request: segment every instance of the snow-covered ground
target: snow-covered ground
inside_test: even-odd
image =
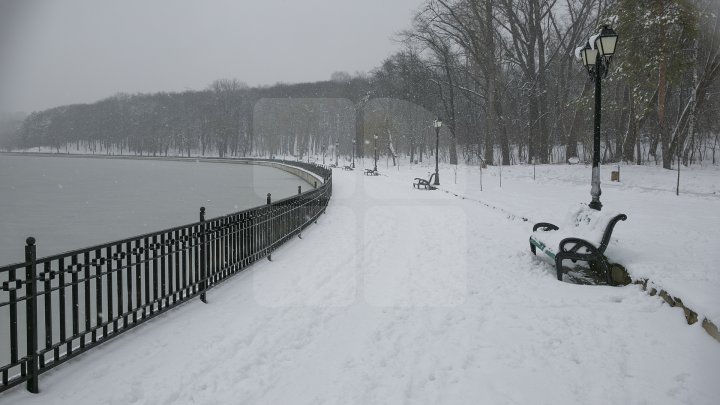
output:
[[[628,220],[617,225],[613,235],[620,243],[611,242],[606,253],[615,261],[624,265],[633,279],[649,279],[658,290],[664,289],[673,296],[680,297],[686,305],[720,326],[720,194],[720,166],[682,168],[680,175],[680,196],[676,195],[677,172],[646,166],[620,165],[620,182],[610,182],[610,173],[618,167],[613,165],[601,168],[603,210],[627,214]],[[538,222],[561,224],[567,215],[581,203],[590,203],[590,166],[544,165],[535,167],[535,181],[532,166],[513,166],[501,168],[489,167],[483,170],[483,186],[480,192],[480,167],[458,166],[456,185],[454,167],[449,165],[441,169],[442,190],[502,209],[505,213],[528,219],[529,227]],[[429,170],[434,171],[434,166],[421,168],[416,166],[407,169],[415,175],[426,177]]]
[[[538,167],[537,180],[532,181],[532,167],[504,168],[502,190],[494,167],[485,170],[481,193],[477,168],[460,168],[456,186],[452,168],[441,167],[442,186],[467,199],[436,191],[416,191],[411,186],[412,178],[431,169],[405,166],[378,177],[364,177],[361,172],[334,171],[334,197],[318,224],[273,254],[273,262],[263,261],[210,292],[208,306],[197,300],[172,311],[40,377],[41,394],[31,395],[20,387],[0,396],[1,404],[224,404],[228,403],[297,404],[439,403],[536,404],[717,404],[720,397],[720,346],[698,324],[687,326],[682,311],[642,292],[638,286],[614,287],[577,285],[556,281],[553,266],[530,254],[527,240],[534,220],[556,221],[579,202],[587,202],[589,169],[578,166]],[[704,293],[717,290],[717,252],[719,200],[714,195],[717,170],[688,171],[698,186],[676,198],[665,183],[666,173],[657,169],[623,167],[622,184],[604,184],[604,207],[628,213],[629,220],[618,225],[615,253],[634,275],[645,275],[695,297],[698,307],[718,309],[717,299]],[[486,205],[502,205],[503,211]]]

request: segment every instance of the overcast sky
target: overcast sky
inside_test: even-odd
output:
[[[195,90],[204,88],[217,78],[236,78],[252,86],[325,80],[335,71],[366,72],[380,65],[383,59],[401,47],[391,39],[395,33],[410,27],[413,13],[425,0],[0,0],[0,111],[11,112],[19,111],[30,112],[64,104],[92,102],[119,93]]]

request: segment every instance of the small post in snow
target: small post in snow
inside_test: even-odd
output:
[[[502,163],[500,163],[499,167],[498,165],[499,171],[499,186],[501,189],[502,185]]]
[[[677,169],[678,174],[677,177],[676,196],[679,196],[679,191],[680,173],[680,166],[681,164],[680,155],[678,152]]]
[[[536,161],[535,157],[532,158],[533,168],[533,179],[535,182],[536,178]]]
[[[481,159],[479,167],[480,171],[480,189],[481,193],[483,191],[482,176],[482,166],[483,164]]]

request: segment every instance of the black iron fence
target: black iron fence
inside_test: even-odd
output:
[[[204,302],[208,290],[262,258],[270,258],[273,251],[313,222],[324,212],[332,193],[331,170],[317,165],[299,162],[284,162],[316,174],[325,180],[320,186],[292,197],[273,202],[269,193],[266,205],[207,220],[201,207],[200,222],[44,258],[36,259],[35,239],[27,238],[25,262],[0,268],[0,320],[7,319],[0,326],[0,393],[26,381],[28,391],[38,392],[38,375],[164,312],[197,296]]]

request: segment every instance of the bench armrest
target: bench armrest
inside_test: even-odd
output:
[[[624,214],[619,214],[610,220],[604,233],[599,248],[600,252],[604,252],[608,245],[613,232],[614,228],[619,221],[625,221],[628,217]]]
[[[545,231],[550,231],[560,229],[555,225],[550,223],[546,223],[542,222],[543,223],[538,223],[533,226],[533,232],[534,232],[541,228]]]
[[[601,252],[593,245],[589,242],[583,239],[573,237],[562,239],[559,245],[559,252],[566,253],[577,253],[578,250],[583,247],[587,249],[590,254],[598,256],[602,256]]]

